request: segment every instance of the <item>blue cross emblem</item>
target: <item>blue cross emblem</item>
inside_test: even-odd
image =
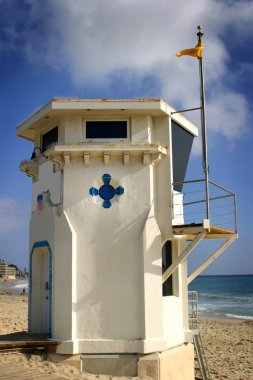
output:
[[[110,208],[112,204],[112,201],[115,196],[117,197],[123,195],[124,193],[124,188],[121,186],[114,187],[111,183],[111,178],[110,174],[105,173],[102,177],[103,185],[102,184],[98,190],[96,187],[91,187],[89,190],[90,195],[94,197],[100,197],[102,201],[102,206],[105,208]]]

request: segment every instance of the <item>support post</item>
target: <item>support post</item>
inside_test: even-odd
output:
[[[206,230],[204,230],[204,231],[198,234],[195,238],[183,251],[168,269],[163,273],[162,278],[162,283],[164,283],[177,268],[187,257],[191,252],[197,245],[205,236],[206,234]]]
[[[187,280],[187,284],[191,283],[195,278],[211,264],[211,262],[215,260],[220,254],[224,252],[225,248],[226,249],[236,240],[237,236],[238,235],[232,235],[232,237],[231,237],[224,242],[210,257],[195,270],[192,274],[188,276]]]

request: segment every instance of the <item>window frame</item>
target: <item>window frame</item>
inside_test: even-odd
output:
[[[84,141],[87,142],[107,143],[110,142],[120,143],[125,142],[130,142],[130,120],[125,118],[94,118],[92,119],[87,119],[83,120],[83,131]],[[115,122],[113,121],[117,122],[121,121],[122,122],[126,122],[127,124],[127,137],[125,138],[86,138],[86,123],[89,122]]]

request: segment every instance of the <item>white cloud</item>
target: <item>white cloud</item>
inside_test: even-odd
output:
[[[15,200],[11,198],[0,198],[0,235],[5,235],[27,227],[29,222],[28,218],[29,218],[30,207],[26,204],[21,204]]]
[[[209,121],[208,126],[213,133],[233,140],[239,125],[241,130],[247,127],[241,122],[246,120],[249,109],[243,94],[232,91],[227,80],[230,74],[229,63],[230,56],[221,36],[229,31],[235,47],[250,39],[253,32],[251,16],[253,12],[253,3],[248,1],[182,0],[175,1],[161,0],[108,0],[104,1],[98,0],[45,0],[42,7],[40,0],[25,0],[23,8],[7,6],[3,28],[6,38],[4,50],[8,44],[10,49],[23,49],[29,61],[52,66],[57,70],[65,70],[77,88],[93,85],[104,88],[115,85],[115,77],[128,88],[132,87],[132,96],[139,96],[141,86],[150,75],[159,83],[158,89],[149,91],[148,95],[163,97],[171,104],[180,107],[194,107],[199,105],[198,61],[188,57],[178,59],[174,56],[178,50],[194,46],[196,42],[195,29],[198,24],[202,23],[207,34],[204,38],[206,48],[205,55],[206,87],[209,95],[207,104]]]
[[[237,138],[243,133],[245,133],[245,127],[247,120],[247,103],[244,97],[240,94],[229,92],[231,93],[221,93],[213,94],[213,99],[209,103],[208,107],[207,116],[211,122],[215,119],[215,123],[211,127],[212,131],[216,132],[229,140],[234,140],[232,139]]]
[[[246,99],[241,94],[219,90],[219,91],[213,93],[212,99],[208,102],[207,113],[206,111],[208,138],[208,145],[210,149],[216,146],[216,142],[225,138],[228,144],[238,140],[247,133],[248,105]],[[195,142],[193,148],[193,154],[197,155],[202,153],[201,140],[200,136]]]

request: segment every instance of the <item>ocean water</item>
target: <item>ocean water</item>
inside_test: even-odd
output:
[[[243,319],[248,320],[253,318],[253,275],[221,275],[217,276],[198,276],[189,286],[189,291],[194,290],[198,292],[199,315],[222,318]]]
[[[4,282],[3,285],[6,290],[11,292],[18,293],[23,293],[23,289],[25,288],[25,293],[28,293],[28,280],[16,280],[18,281],[8,282]]]

